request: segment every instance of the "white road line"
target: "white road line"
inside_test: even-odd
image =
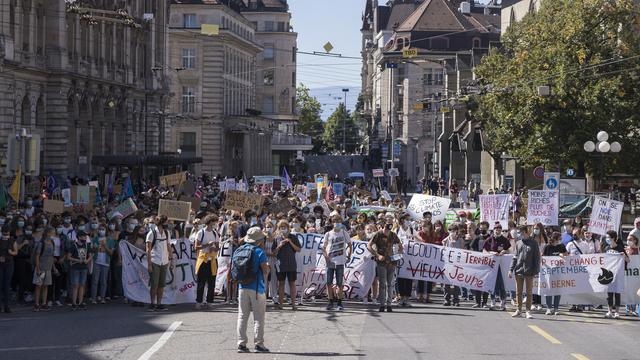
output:
[[[156,343],[143,354],[137,360],[149,360],[153,354],[154,354],[163,347],[176,330],[182,323],[181,321],[177,321],[172,323],[169,327],[163,334],[156,342]]]

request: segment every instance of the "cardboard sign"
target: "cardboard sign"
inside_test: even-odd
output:
[[[163,187],[177,186],[186,181],[186,177],[187,173],[186,172],[182,172],[180,173],[179,173],[163,176],[160,177],[160,186]]]
[[[432,221],[440,220],[445,222],[446,213],[451,203],[451,199],[421,194],[414,194],[407,208],[407,212],[411,215],[413,219],[418,220],[422,219],[422,213],[429,211],[432,215]]]
[[[480,220],[485,221],[489,223],[489,229],[493,229],[496,222],[500,223],[503,229],[508,229],[509,213],[509,209],[510,203],[508,194],[500,194],[498,195],[482,195],[479,197],[480,203]]]
[[[273,179],[272,186],[273,191],[280,191],[282,187],[282,183],[281,179],[277,178],[279,179]]]
[[[110,219],[112,219],[116,213],[119,213],[125,218],[130,215],[138,211],[138,209],[134,201],[130,198],[129,198],[120,204],[110,212],[106,215]]]
[[[342,183],[334,183],[333,186],[333,190],[336,196],[340,196],[340,197],[344,196],[344,184]]]
[[[372,171],[374,179],[375,178],[379,178],[384,177],[384,170],[382,169],[373,169]]]
[[[593,208],[589,223],[589,232],[605,236],[607,231],[612,230],[617,232],[619,229],[624,203],[618,201],[597,197],[595,199]]]
[[[159,201],[158,215],[165,215],[170,220],[184,221],[188,221],[190,217],[191,206],[191,202],[167,200],[161,199]]]
[[[57,200],[45,199],[43,205],[43,209],[45,213],[54,214],[62,214],[64,211],[64,202],[59,200]]]
[[[76,189],[76,199],[75,204],[89,204],[90,202],[90,187],[88,186],[77,186]]]
[[[534,225],[539,222],[546,226],[558,226],[558,211],[559,193],[558,191],[536,190],[529,190],[528,193],[527,216],[527,224]]]
[[[271,205],[267,208],[267,212],[271,214],[287,213],[288,211],[292,209],[291,203],[290,203],[288,199],[282,199],[279,201]]]
[[[202,200],[198,198],[186,196],[182,196],[178,199],[181,201],[188,202],[191,204],[191,209],[198,209]]]
[[[225,209],[238,211],[242,213],[248,210],[251,210],[257,213],[259,213],[263,203],[263,198],[261,195],[253,193],[246,193],[241,191],[235,190],[228,190],[227,192],[225,201],[223,206]]]

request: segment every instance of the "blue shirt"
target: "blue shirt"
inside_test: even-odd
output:
[[[259,247],[255,247],[254,251],[254,255],[252,257],[253,262],[252,267],[257,273],[256,280],[246,285],[240,284],[239,285],[241,289],[256,290],[260,294],[265,294],[265,283],[262,270],[260,265],[267,262],[267,258],[265,252]]]
[[[562,242],[565,246],[573,240],[573,235],[566,232],[565,231],[562,235],[562,239],[561,237]]]

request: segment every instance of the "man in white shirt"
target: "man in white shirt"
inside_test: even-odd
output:
[[[169,310],[165,306],[161,304],[164,289],[166,282],[167,269],[170,263],[171,255],[170,233],[165,228],[167,217],[163,215],[155,217],[154,222],[149,224],[151,230],[147,233],[146,242],[146,250],[148,262],[148,270],[150,274],[150,302],[149,311],[165,311]]]
[[[326,280],[329,303],[326,310],[333,310],[335,301],[337,296],[337,310],[343,310],[342,300],[343,298],[343,288],[344,269],[345,265],[350,259],[352,252],[352,245],[350,236],[346,231],[341,217],[339,213],[335,211],[331,213],[330,218],[334,226],[332,230],[326,233],[324,237],[323,248],[323,253],[327,266]],[[333,287],[334,275],[337,289],[337,295]]]
[[[195,235],[195,249],[198,253],[196,265],[197,285],[196,309],[207,308],[208,305],[213,304],[214,300],[215,288],[217,269],[217,254],[220,249],[220,238],[215,229],[219,218],[215,215],[207,215],[202,222],[206,226],[198,231]],[[207,288],[206,302],[202,303],[205,284]]]

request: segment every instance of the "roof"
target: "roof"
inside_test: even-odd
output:
[[[483,32],[491,31],[490,27],[500,28],[500,16],[473,12],[468,15],[463,14],[456,8],[452,2],[445,0],[426,0],[416,8],[417,9],[406,18],[396,30],[398,32],[407,32],[416,31],[420,32],[443,31],[459,31],[476,29]]]
[[[388,23],[391,10],[391,8],[387,6],[378,6],[376,10],[376,18],[374,19],[374,23],[376,27],[374,30],[376,33],[381,31],[386,28]]]
[[[394,4],[391,8],[388,20],[386,25],[383,29],[390,30],[397,30],[393,28],[401,25],[405,19],[411,15],[416,9],[418,5],[412,2],[413,3],[402,3]]]

